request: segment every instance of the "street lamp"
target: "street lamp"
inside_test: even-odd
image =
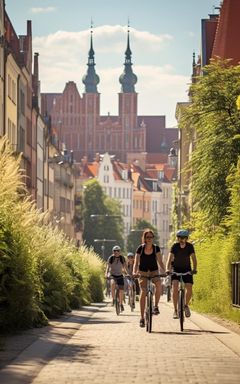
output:
[[[116,242],[116,240],[114,239],[94,239],[94,242],[100,242],[102,243],[101,247],[102,253],[102,257],[104,261],[105,259],[105,243],[108,242]]]
[[[91,218],[100,217],[106,217],[117,218],[121,218],[121,217],[120,215],[116,215],[102,214],[91,214],[90,216]]]

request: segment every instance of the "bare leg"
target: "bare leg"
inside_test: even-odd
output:
[[[190,283],[186,283],[185,286],[185,304],[188,306],[192,296],[192,284]]]
[[[174,308],[177,312],[178,304],[178,291],[179,281],[177,280],[173,280],[172,285],[172,296]]]
[[[140,295],[140,307],[141,317],[143,320],[144,316],[145,309],[146,299],[146,290],[144,287],[142,290],[141,288]]]
[[[112,278],[111,283],[111,290],[112,298],[114,301],[115,297],[115,282]]]
[[[119,301],[121,306],[123,303],[123,298],[124,290],[123,289],[119,289]]]
[[[161,294],[161,282],[159,281],[157,281],[153,284],[155,284],[155,304],[156,308],[158,306]]]

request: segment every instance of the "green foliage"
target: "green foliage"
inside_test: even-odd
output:
[[[83,236],[86,245],[93,247],[96,253],[103,256],[103,250],[105,260],[111,254],[111,250],[114,243],[118,244],[122,249],[124,244],[122,233],[123,233],[123,219],[122,219],[120,203],[116,200],[106,196],[97,180],[93,179],[88,181],[85,185],[83,204],[84,227]],[[102,240],[105,239],[105,242],[95,240]],[[106,240],[115,240],[114,242]],[[94,218],[90,216],[94,214]]]
[[[233,248],[232,238],[226,238],[224,234],[219,232],[213,236],[215,237],[206,237],[204,242],[195,244],[195,248],[198,260],[198,273],[194,278],[195,284],[194,284],[193,307],[201,312],[210,313],[214,313],[222,317],[231,319],[240,323],[240,312],[233,308],[231,304],[231,266],[230,261],[233,255]]]
[[[155,243],[159,244],[159,238],[157,233],[157,229],[152,224],[147,221],[143,219],[142,220],[138,220],[136,224],[128,236],[127,241],[127,248],[128,252],[133,252],[134,254],[137,248],[142,242],[142,237],[143,231],[147,228],[152,229],[155,235],[154,242]]]
[[[192,102],[183,115],[180,123],[181,129],[185,129],[193,141],[194,146],[191,161],[184,171],[192,174],[191,183],[191,190],[194,208],[188,226],[192,233],[190,239],[194,240],[198,263],[198,273],[194,278],[194,308],[203,312],[213,313],[240,322],[240,311],[232,307],[231,266],[231,261],[240,261],[240,201],[239,197],[240,185],[240,118],[237,100],[239,101],[240,89],[240,66],[231,66],[231,60],[216,60],[204,68],[204,76],[199,77],[196,82],[191,88]]]
[[[96,291],[103,289],[100,283],[103,275],[102,264],[93,250],[83,247],[78,250],[72,242],[65,238],[64,234],[49,224],[47,215],[39,212],[25,190],[20,169],[20,158],[15,159],[6,140],[0,138],[0,183],[1,187],[0,200],[0,326],[2,331],[20,328],[45,325],[50,317],[59,315],[74,308],[79,308],[82,304],[89,303],[97,296]],[[98,292],[98,296],[100,299],[102,293]]]
[[[236,101],[237,97],[240,93],[240,66],[231,66],[229,61],[216,60],[204,68],[204,76],[199,77],[197,82],[191,87],[192,102],[189,108],[187,108],[180,123],[182,127],[194,128],[196,131],[196,144],[192,156],[190,166],[192,173],[192,191],[195,210],[199,209],[207,213],[208,221],[204,224],[209,227],[218,225],[226,214],[229,204],[230,195],[226,181],[232,165],[236,165],[240,151],[240,139],[239,141],[240,126],[239,111],[237,110]],[[188,133],[191,134],[191,128]]]

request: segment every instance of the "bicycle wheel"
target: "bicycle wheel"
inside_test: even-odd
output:
[[[119,315],[120,313],[120,305],[119,294],[119,290],[118,287],[115,291],[115,304],[116,314]]]
[[[180,324],[180,328],[181,332],[183,331],[184,315],[184,291],[182,290],[179,291],[178,307],[178,311]]]
[[[152,329],[152,293],[150,292],[148,292],[147,296],[147,300],[146,317],[146,331],[150,333],[151,333]]]
[[[129,304],[132,312],[134,309],[134,296],[133,287],[131,286],[129,290]]]
[[[169,286],[166,288],[167,292],[167,302],[170,302],[171,300],[171,287]]]

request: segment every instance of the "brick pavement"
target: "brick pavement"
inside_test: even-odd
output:
[[[196,384],[228,384],[240,382],[240,336],[202,316],[194,313],[191,318],[186,320],[184,333],[179,332],[179,321],[172,319],[172,304],[162,303],[160,315],[153,318],[153,333],[149,334],[138,326],[139,320],[139,309],[131,313],[127,306],[125,311],[117,317],[112,306],[100,306],[88,309],[80,315],[73,315],[58,327],[51,336],[37,341],[30,346],[5,368],[0,371],[0,384],[23,384],[28,383],[39,384],[54,383],[63,384],[107,384],[113,383],[176,384],[181,382]]]

